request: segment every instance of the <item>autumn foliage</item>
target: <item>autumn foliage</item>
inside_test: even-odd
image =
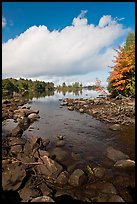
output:
[[[116,50],[117,54],[117,56],[115,56],[115,60],[113,62],[116,64],[110,68],[114,69],[113,70],[110,74],[109,78],[108,79],[109,84],[108,87],[109,92],[114,96],[121,94],[125,96],[134,96],[135,92],[135,43],[132,43],[127,46],[121,47],[120,46],[118,50]]]

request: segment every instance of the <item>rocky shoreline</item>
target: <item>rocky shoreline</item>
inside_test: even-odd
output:
[[[115,98],[109,98],[111,97],[105,98],[92,98],[86,99],[80,98],[82,99],[71,99],[67,98],[63,100],[60,105],[63,106],[68,106],[68,110],[71,111],[75,110],[80,112],[81,113],[86,113],[90,115],[91,115],[97,119],[108,123],[112,123],[124,125],[135,124],[135,99],[133,98],[128,98],[121,96],[119,96]]]
[[[79,155],[68,151],[65,146],[65,138],[61,135],[57,135],[56,140],[53,145],[47,136],[43,139],[35,135],[31,137],[23,137],[23,133],[34,121],[39,119],[40,115],[39,110],[32,110],[28,100],[17,97],[12,98],[14,99],[2,101],[2,119],[3,123],[9,120],[13,120],[17,123],[14,128],[8,131],[3,128],[2,137],[2,200],[6,202],[58,202],[84,201],[87,202],[133,202],[135,199],[135,161],[131,160],[128,155],[112,147],[108,147],[104,153],[104,161],[100,165],[95,163],[93,157],[88,163],[81,160]],[[134,123],[134,102],[129,99],[125,100],[126,99],[115,99],[65,99],[61,102],[61,106],[67,105],[70,111],[76,110],[82,113],[87,113],[92,115],[101,120],[108,122],[127,125],[127,124]],[[117,106],[120,114],[118,115],[115,110]],[[105,115],[105,110],[107,110],[107,121]],[[111,118],[112,114],[115,115],[114,119]],[[129,118],[124,119],[125,115]]]

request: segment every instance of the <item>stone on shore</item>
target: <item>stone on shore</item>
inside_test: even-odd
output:
[[[19,166],[19,162],[16,162],[8,165],[10,166],[4,171],[3,170],[2,177],[2,187],[4,191],[15,191],[21,186],[22,182],[26,175],[26,173],[22,166]]]
[[[39,117],[36,113],[32,113],[28,115],[28,117],[31,121],[32,122],[38,119]]]
[[[31,202],[55,202],[51,197],[47,196],[40,196],[42,197],[38,197],[31,200]]]
[[[11,135],[14,137],[21,137],[23,133],[23,129],[21,128],[19,124],[11,131]]]
[[[69,176],[69,173],[66,171],[62,171],[64,172],[61,172],[57,178],[56,183],[60,185],[64,185],[67,184]]]
[[[121,160],[117,161],[114,165],[114,167],[119,168],[126,169],[131,168],[129,169],[134,168],[135,168],[135,161],[128,159],[126,160]]]
[[[38,173],[44,175],[44,176],[48,176],[50,177],[52,176],[53,178],[57,178],[57,177],[61,171],[62,171],[63,167],[55,161],[52,160],[46,156],[40,158],[43,160],[44,164],[41,164],[36,167]]]

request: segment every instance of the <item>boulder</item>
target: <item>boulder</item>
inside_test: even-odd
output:
[[[53,149],[50,155],[51,157],[55,156],[56,161],[63,161],[69,159],[69,153],[64,150],[60,149],[62,148],[57,147]]]
[[[22,189],[18,191],[18,192],[23,201],[26,201],[27,202],[33,198],[37,197],[41,195],[40,191],[36,188],[27,185]]]
[[[70,185],[75,186],[80,186],[86,182],[86,177],[84,172],[80,169],[76,169],[70,176],[69,180],[68,181]]]
[[[120,130],[120,125],[118,124],[114,124],[110,126],[110,129],[116,131],[116,130]]]
[[[84,109],[82,108],[80,108],[79,111],[80,113],[84,113]]]
[[[47,196],[40,196],[42,197],[38,197],[31,200],[31,202],[55,202],[51,197]]]
[[[63,140],[57,140],[55,146],[56,144],[56,147],[64,146],[65,145],[65,141]]]
[[[106,171],[105,168],[101,167],[97,167],[93,169],[94,173],[94,175],[98,178],[102,178],[105,174]]]
[[[114,165],[114,167],[123,169],[127,169],[130,168],[128,169],[135,168],[135,161],[133,160],[127,159],[125,160],[121,160],[117,161]]]
[[[52,190],[49,188],[48,187],[45,182],[43,182],[38,185],[38,186],[41,191],[44,197],[46,195],[47,196],[51,196],[52,194]]]
[[[53,178],[57,178],[57,177],[62,170],[63,169],[62,166],[55,161],[52,160],[46,156],[42,157],[41,157],[44,163],[45,164],[41,164],[36,167],[38,173],[43,175],[51,177],[52,176]]]
[[[110,194],[117,194],[117,190],[116,189],[112,183],[107,182],[105,183],[101,183],[99,187],[99,191],[103,193]]]
[[[68,110],[73,111],[74,109],[74,107],[73,106],[69,106],[68,109]]]
[[[26,175],[26,173],[22,166],[19,166],[19,162],[15,162],[15,163],[10,164],[7,170],[5,171],[3,171],[2,176],[2,187],[4,191],[15,191],[21,186],[22,182]]]
[[[36,113],[32,113],[28,115],[28,117],[31,121],[32,122],[38,119],[39,117]]]
[[[41,149],[46,150],[47,147],[50,142],[51,141],[47,138],[43,140],[42,141],[42,145]]]
[[[21,137],[23,133],[23,129],[21,128],[19,124],[13,129],[12,128],[11,135],[11,136],[16,137]]]
[[[69,173],[66,171],[62,171],[64,172],[61,172],[57,178],[56,183],[60,185],[64,185],[67,184],[69,176]]]
[[[124,159],[128,159],[129,157],[129,156],[120,151],[115,149],[112,147],[108,147],[107,150],[107,155],[106,156],[110,159],[116,162],[116,161]]]
[[[110,198],[106,201],[109,202],[126,202],[122,199],[124,198],[122,198],[118,195],[114,195],[110,196]]]

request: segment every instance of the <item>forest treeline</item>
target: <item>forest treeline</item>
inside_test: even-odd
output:
[[[43,92],[44,91],[50,90],[54,90],[54,84],[53,82],[49,82],[39,81],[38,80],[32,81],[31,79],[27,79],[21,78],[17,80],[18,79],[10,78],[6,78],[8,79],[3,79],[2,82],[2,89],[3,93],[6,92],[11,93],[15,92],[20,93],[27,91]]]

